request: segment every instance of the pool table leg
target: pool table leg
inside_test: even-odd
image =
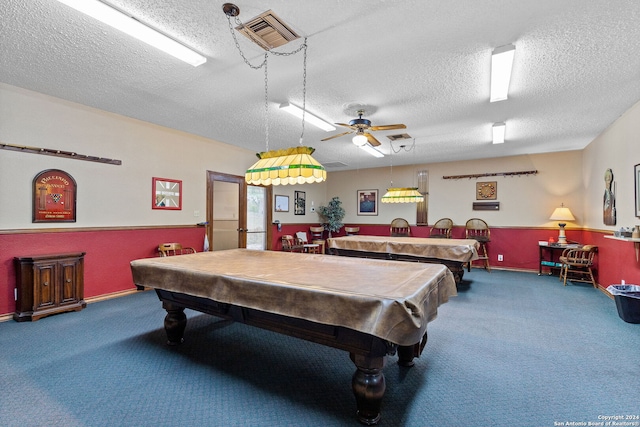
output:
[[[183,337],[187,322],[187,318],[184,312],[184,307],[175,306],[168,302],[163,301],[163,307],[167,312],[164,321],[164,325],[168,340],[167,345],[177,345],[183,342]]]
[[[382,371],[386,361],[386,356],[377,357],[365,356],[351,353],[350,357],[357,369],[352,378],[352,389],[356,399],[358,420],[363,424],[368,425],[374,425],[378,423],[380,419],[380,412],[381,402],[386,388],[385,379]]]

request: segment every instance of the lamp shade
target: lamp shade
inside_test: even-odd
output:
[[[417,191],[417,187],[412,188],[389,188],[384,196],[382,196],[381,201],[383,203],[415,203],[424,201],[424,196]]]
[[[368,143],[368,139],[367,138],[364,134],[360,133],[359,133],[353,137],[352,140],[353,144],[360,147]]]
[[[248,184],[259,185],[280,185],[314,183],[318,183],[326,180],[326,169],[310,155],[316,150],[310,147],[300,146],[287,149],[270,151],[257,153],[259,160],[245,172],[245,179]]]
[[[576,220],[569,208],[563,206],[563,205],[560,207],[555,209],[550,218],[549,217],[550,220],[565,221],[572,221]]]

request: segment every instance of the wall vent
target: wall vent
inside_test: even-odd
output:
[[[236,28],[241,33],[265,50],[270,50],[288,43],[301,37],[296,33],[276,15],[270,9]]]

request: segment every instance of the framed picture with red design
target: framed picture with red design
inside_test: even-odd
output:
[[[153,177],[152,180],[152,209],[177,210],[182,210],[182,181],[178,180]]]
[[[33,196],[32,222],[36,223],[41,222],[76,222],[76,206],[77,184],[73,177],[69,174],[61,170],[55,169],[48,169],[37,174],[34,179],[32,188]]]

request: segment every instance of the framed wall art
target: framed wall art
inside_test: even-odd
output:
[[[289,212],[289,196],[283,195],[275,195],[275,202],[274,206],[275,208],[275,212]]]
[[[54,169],[49,169],[41,172],[35,176],[32,187],[33,197],[33,201],[32,222],[76,222],[76,203],[77,187],[76,182],[72,176],[62,170]]]
[[[306,193],[303,191],[295,191],[294,194],[294,214],[297,215],[305,215],[306,201]]]
[[[638,164],[634,166],[634,172],[635,192],[635,215],[636,217],[640,217],[640,164]]]
[[[182,181],[170,179],[153,177],[152,180],[152,209],[178,210],[182,210]]]
[[[357,190],[357,198],[358,202],[357,211],[357,215],[362,216],[370,215],[373,216],[378,215],[378,190],[376,189],[374,190]]]
[[[496,180],[491,182],[476,182],[476,200],[495,200],[497,197],[497,184]]]

